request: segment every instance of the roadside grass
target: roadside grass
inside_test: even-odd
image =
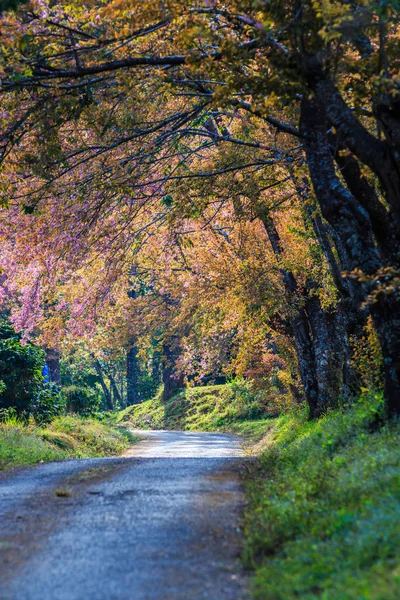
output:
[[[307,421],[306,414],[301,412],[284,415],[275,420],[267,448],[260,456],[247,484],[248,506],[245,522],[245,564],[254,570],[254,597],[260,600],[398,600],[400,585],[400,421],[381,427],[379,422],[382,400],[378,395],[370,395],[344,412],[334,412],[315,422]]]
[[[24,424],[14,417],[7,419],[4,423],[0,423],[0,470],[6,470],[18,466],[71,458],[86,458],[107,456],[120,454],[137,440],[132,435],[126,427],[109,424],[92,419],[85,419],[75,415],[67,415],[56,419],[45,428],[38,427],[34,423]]]
[[[382,426],[382,396],[370,393],[351,406],[332,412],[315,422],[308,421],[306,411],[298,409],[276,416],[255,403],[251,396],[229,385],[188,389],[164,405],[160,394],[152,400],[121,412],[114,418],[119,423],[128,423],[137,428],[227,431],[243,435],[247,438],[251,454],[256,457],[251,463],[245,476],[247,503],[244,527],[245,536],[243,558],[245,564],[253,573],[254,600],[398,600],[400,585],[400,420]]]
[[[254,439],[262,437],[274,413],[256,397],[244,383],[237,384],[216,385],[193,388],[188,388],[179,393],[170,401],[163,403],[161,391],[152,399],[135,406],[131,406],[120,412],[115,418],[117,423],[130,423],[132,427],[139,429],[174,429],[194,431],[227,431],[248,436]]]

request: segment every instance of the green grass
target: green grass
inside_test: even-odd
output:
[[[266,428],[266,424],[271,418],[271,410],[261,398],[252,392],[247,384],[240,382],[233,384],[207,386],[195,388],[188,388],[177,395],[169,402],[163,404],[161,392],[153,399],[138,405],[129,407],[118,414],[117,421],[121,423],[128,422],[135,428],[144,429],[171,429],[209,431],[231,431],[245,435],[261,436]]]
[[[369,396],[345,412],[335,412],[316,422],[309,422],[302,413],[282,416],[275,421],[268,448],[259,458],[257,471],[248,484],[249,505],[245,523],[246,546],[244,557],[247,565],[255,569],[254,592],[256,600],[398,600],[400,585],[400,422],[379,429],[377,418],[381,409],[381,399],[377,396]]]
[[[300,410],[276,416],[242,384],[188,389],[164,405],[160,395],[152,400],[118,413],[117,421],[130,423],[137,428],[161,428],[212,431],[231,431],[245,436],[253,442],[253,450],[259,454],[246,477],[248,503],[245,518],[245,539],[244,562],[253,572],[253,587],[255,600],[398,600],[400,585],[400,421],[382,427],[382,397],[371,394],[345,410],[334,411],[317,421],[309,422],[305,411]]]
[[[136,440],[125,427],[120,427],[100,422],[94,419],[82,419],[74,414],[58,418],[45,428],[40,428],[32,424],[24,425],[14,418],[0,424],[0,470],[4,470],[19,466],[75,457],[79,458],[98,457],[119,454],[129,447]]]

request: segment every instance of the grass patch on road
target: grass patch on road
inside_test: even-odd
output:
[[[284,415],[275,421],[267,449],[261,454],[248,484],[248,505],[245,529],[246,540],[245,561],[255,571],[254,590],[256,600],[386,600],[397,600],[400,587],[400,422],[395,422],[380,429],[378,419],[383,400],[377,396],[370,396],[344,412],[335,412],[315,422],[308,421],[304,413]]]
[[[30,423],[26,425],[13,418],[9,419],[4,423],[0,423],[0,470],[4,470],[19,466],[71,458],[84,458],[108,456],[120,454],[136,441],[132,435],[126,427],[109,424],[93,419],[84,419],[75,415],[67,415],[56,419],[44,429]]]

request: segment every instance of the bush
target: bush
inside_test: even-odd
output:
[[[72,385],[64,388],[64,393],[66,400],[67,411],[75,413],[84,416],[91,416],[95,414],[99,407],[101,397],[96,390],[82,386]]]
[[[66,400],[58,386],[53,383],[45,383],[42,387],[36,394],[34,399],[31,404],[30,411],[36,422],[41,425],[50,423],[55,417],[64,414],[66,409]]]
[[[75,415],[69,415],[55,418],[45,429],[30,422],[19,419],[13,409],[3,410],[2,418],[0,422],[0,471],[18,466],[70,458],[84,458],[117,455],[127,449],[129,445],[137,441],[127,429],[99,422],[94,419],[84,419]]]
[[[45,361],[45,354],[43,350],[31,343],[22,344],[20,336],[8,322],[3,320],[0,324],[0,371],[2,378],[0,382],[0,413],[4,412],[6,416],[14,413],[19,417],[27,421],[32,415],[38,424],[47,424],[56,416],[65,412],[65,402],[58,387],[51,383],[44,383],[42,372]]]
[[[270,408],[266,401],[266,394],[264,390],[255,390],[251,382],[241,379],[236,379],[229,384],[229,386],[233,395],[236,409],[236,419],[253,420],[264,418],[268,414],[275,414],[276,410]]]
[[[56,418],[46,429],[42,431],[42,437],[56,446],[66,451],[73,452],[74,456],[83,458],[87,457],[106,456],[120,453],[129,447],[129,445],[138,440],[127,429],[99,422],[97,419],[87,418],[83,419],[76,415],[68,415]]]
[[[42,370],[45,356],[43,351],[39,348],[29,343],[23,345],[17,336],[6,339],[0,339],[0,371],[2,375],[3,388],[0,392],[0,408],[8,408],[13,407],[21,415],[28,415],[32,404],[41,388],[42,380]]]

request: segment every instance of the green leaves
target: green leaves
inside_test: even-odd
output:
[[[173,204],[174,201],[172,196],[168,194],[162,198],[161,203],[168,208],[171,208]]]
[[[400,4],[398,0],[380,0],[374,3],[373,6],[374,10],[379,14],[383,16],[387,16],[391,11],[400,12]]]
[[[21,5],[26,4],[30,1],[28,0],[0,0],[0,14],[6,11],[11,10],[15,10]]]

